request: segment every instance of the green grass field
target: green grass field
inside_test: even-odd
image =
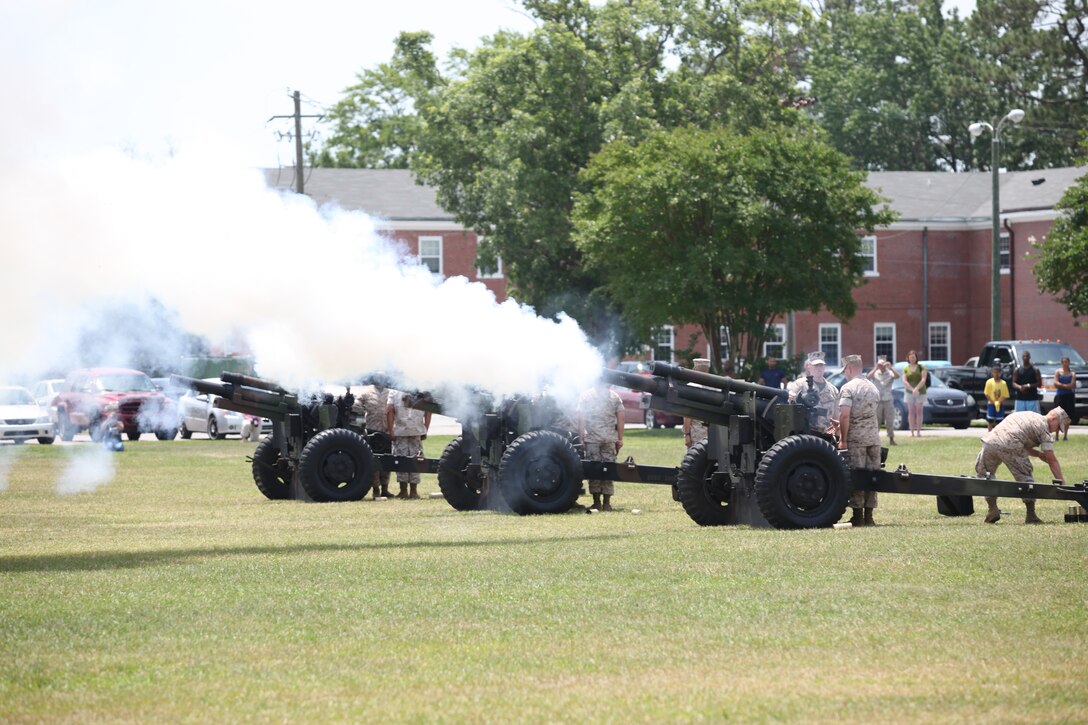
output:
[[[116,456],[116,478],[91,493],[58,496],[55,483],[76,446],[8,446],[0,450],[8,486],[0,496],[0,721],[267,721],[552,722],[773,721],[1082,722],[1088,718],[1088,525],[1065,524],[1062,502],[1039,503],[1046,526],[1024,527],[1021,502],[1002,500],[1011,516],[996,525],[937,516],[932,498],[883,495],[876,528],[792,532],[695,526],[664,487],[617,484],[617,513],[524,518],[487,512],[459,514],[441,500],[311,504],[266,501],[253,486],[245,457],[252,443],[195,441],[138,441]],[[970,473],[978,444],[974,439],[903,438],[889,462],[932,473]],[[677,431],[631,431],[624,452],[645,463],[678,464],[683,448]],[[1088,479],[1088,435],[1057,446],[1068,479]],[[437,455],[449,438],[428,439],[428,455]],[[423,495],[438,488],[425,478]]]

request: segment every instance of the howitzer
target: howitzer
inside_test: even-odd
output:
[[[370,489],[376,471],[435,473],[444,497],[457,510],[472,510],[490,507],[525,514],[564,512],[575,506],[584,477],[670,485],[676,480],[676,467],[640,466],[631,461],[607,463],[582,460],[573,427],[550,398],[519,396],[499,402],[482,393],[470,393],[472,413],[463,420],[462,434],[449,444],[439,460],[375,452],[376,436],[385,435],[364,429],[364,418],[352,412],[354,397],[349,390],[342,396],[325,395],[304,401],[272,381],[225,372],[218,383],[173,376],[174,383],[217,397],[215,406],[272,420],[272,435],[259,443],[251,459],[254,481],[266,498],[323,501],[361,500]],[[410,392],[403,397],[408,406],[433,413],[446,413],[443,403],[427,392]]]
[[[676,495],[691,518],[701,525],[751,524],[781,528],[829,527],[842,517],[852,489],[937,496],[939,513],[955,516],[973,513],[972,496],[1011,496],[1088,502],[1088,482],[1073,485],[1021,483],[971,477],[912,473],[902,466],[895,470],[849,470],[831,435],[812,427],[819,400],[809,379],[808,395],[803,391],[792,404],[784,391],[654,361],[650,376],[607,370],[603,376],[606,381],[644,392],[644,406],[708,423],[708,440],[694,444],[683,459],[676,485]]]

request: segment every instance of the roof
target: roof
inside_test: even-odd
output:
[[[455,224],[454,215],[438,206],[434,189],[415,182],[409,170],[376,169],[310,168],[304,181],[305,193],[319,204],[334,203],[348,210],[361,210],[377,218],[395,221],[440,221]],[[890,200],[890,205],[900,216],[901,221],[936,221],[964,222],[990,220],[992,175],[988,172],[953,173],[949,172],[908,172],[870,172],[865,184]],[[1088,173],[1088,166],[1010,172],[999,174],[1001,213],[1053,209],[1064,193],[1078,178]],[[269,186],[284,190],[293,190],[295,181],[293,168],[263,170]]]
[[[953,221],[989,220],[991,215],[991,196],[992,176],[990,172],[953,173],[947,172],[870,172],[866,184],[890,200],[890,206],[899,213],[902,221],[948,220]],[[1088,173],[1088,167],[1068,167],[1039,170],[1018,171],[999,174],[999,199],[1002,213],[1053,209],[1068,188],[1080,177]]]
[[[437,203],[434,188],[415,183],[410,171],[397,169],[368,169],[308,168],[304,180],[304,192],[320,205],[332,203],[349,210],[361,210],[374,217],[399,221],[454,221],[453,214],[442,209]],[[291,191],[295,186],[294,168],[263,169],[268,185],[273,188]]]

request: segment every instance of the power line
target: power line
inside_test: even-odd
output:
[[[324,118],[323,114],[310,114],[302,115],[301,110],[301,92],[297,90],[292,93],[294,104],[294,113],[290,115],[275,115],[269,118],[268,122],[278,119],[289,118],[294,119],[294,135],[296,150],[296,191],[299,195],[304,194],[303,155],[303,142],[301,122],[301,118]]]

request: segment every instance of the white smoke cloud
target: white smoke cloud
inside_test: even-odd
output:
[[[0,445],[0,493],[6,492],[9,486],[9,474],[12,467],[19,454],[20,449],[14,445]]]
[[[57,482],[57,494],[68,495],[92,492],[113,479],[115,472],[114,454],[96,445],[72,447],[65,448],[68,458]]]

